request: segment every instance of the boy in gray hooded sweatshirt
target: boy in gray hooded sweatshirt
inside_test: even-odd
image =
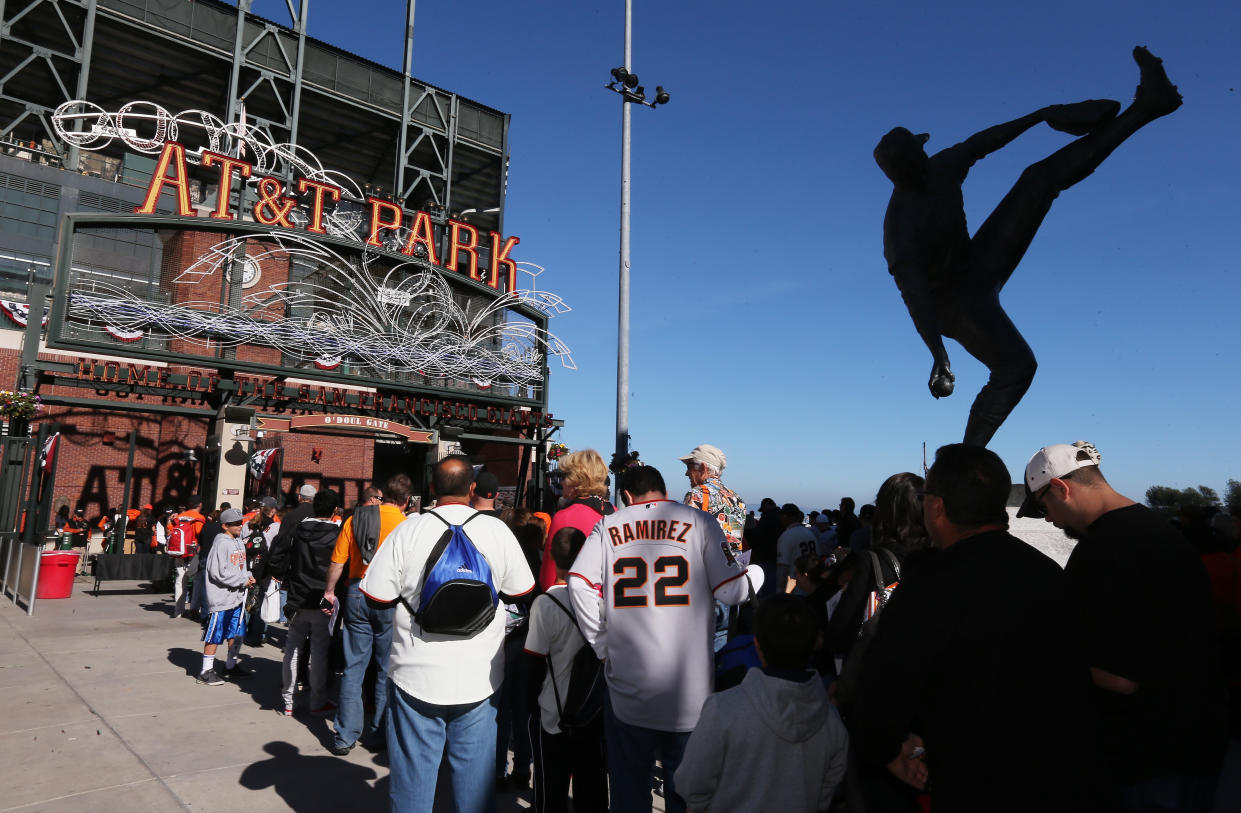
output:
[[[252,672],[237,665],[236,658],[245,629],[244,604],[247,588],[256,582],[247,568],[245,547],[239,537],[243,523],[242,513],[233,507],[220,513],[219,521],[224,530],[213,541],[205,566],[205,604],[209,615],[202,634],[204,643],[202,671],[197,677],[198,681],[207,685],[221,685],[224,681],[215,669],[215,655],[219,644],[228,641],[227,660],[224,675],[234,679],[249,677]]]
[[[807,667],[818,632],[817,620],[803,598],[780,593],[763,600],[755,615],[756,646],[763,669],[750,669],[741,685],[708,698],[674,777],[676,790],[685,799],[689,812],[775,810],[785,813],[813,813],[827,808],[845,773],[849,737],[817,674]]]

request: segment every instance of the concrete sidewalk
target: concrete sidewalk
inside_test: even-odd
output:
[[[185,619],[170,619],[171,597],[143,589],[139,582],[108,582],[97,598],[87,591],[93,582],[80,577],[70,599],[37,601],[33,618],[4,599],[0,604],[0,811],[167,811],[186,810],[258,813],[265,811],[388,811],[388,756],[357,748],[345,758],[330,755],[330,722],[301,715],[286,719],[273,711],[279,699],[280,652],[276,647],[243,648],[243,662],[256,672],[250,679],[213,688],[199,684],[191,676],[201,664],[200,626]],[[500,813],[529,809],[531,793],[499,795]]]

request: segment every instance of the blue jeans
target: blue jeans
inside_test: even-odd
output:
[[[418,700],[391,683],[387,737],[390,762],[390,813],[432,813],[441,759],[447,758],[450,771],[453,808],[457,813],[494,813],[496,806],[495,776],[496,712],[494,696],[474,703],[455,705],[435,705]]]
[[[605,705],[605,737],[611,796],[610,813],[649,813],[651,809],[651,778],[657,756],[663,765],[665,805],[666,813],[686,813],[686,804],[675,792],[673,776],[682,759],[691,732],[668,732],[631,725],[616,719],[609,700]]]
[[[369,664],[373,657],[377,665],[374,710],[366,735],[368,742],[383,737],[388,695],[387,672],[394,614],[394,608],[371,609],[359,588],[360,580],[351,581],[347,592],[343,624],[343,640],[345,663],[335,724],[335,746],[347,747],[357,742],[362,733],[364,717],[364,707],[362,698],[363,682]]]

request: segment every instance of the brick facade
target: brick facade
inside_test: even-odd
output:
[[[88,517],[96,518],[122,503],[131,430],[136,434],[133,477],[129,506],[177,507],[200,488],[202,458],[211,428],[207,416],[73,406],[47,406],[32,423],[32,433],[37,433],[39,422],[59,421],[62,433],[53,498],[53,514],[60,505],[85,508]],[[386,442],[366,433],[299,431],[270,433],[256,443],[226,438],[220,453],[245,460],[254,447],[278,446],[283,449],[281,492],[290,503],[303,483],[340,492],[347,506],[353,506],[376,475],[403,469],[414,480],[415,492],[428,496],[425,467],[435,459],[436,447]],[[467,440],[460,445],[472,462],[493,471],[502,486],[516,486],[522,446]],[[42,396],[92,397],[101,401],[131,401],[119,396],[66,385],[44,385],[39,389]],[[19,363],[18,351],[3,348],[0,352],[0,382],[16,380]],[[79,357],[42,352],[41,360],[77,363]],[[237,504],[242,496],[225,495],[222,499]],[[152,404],[172,400],[147,395]],[[199,459],[189,462],[185,455],[192,450]],[[188,368],[173,367],[172,373],[185,373]]]
[[[161,288],[172,293],[172,305],[193,302],[218,303],[221,299],[221,281],[218,275],[203,273],[200,277],[186,271],[202,258],[210,256],[211,249],[226,239],[225,232],[187,230],[175,233],[164,241],[160,273]],[[290,255],[277,251],[274,242],[252,239],[246,242],[246,253],[259,271],[263,288],[290,281]],[[236,358],[242,361],[280,366],[282,352],[277,348],[246,344],[237,348]],[[202,355],[211,353],[200,342],[183,339],[173,339],[168,342],[168,352],[190,355]],[[274,303],[250,314],[257,319],[269,318],[276,322],[284,317],[282,311]],[[231,300],[230,284],[225,282],[223,294],[225,301]]]

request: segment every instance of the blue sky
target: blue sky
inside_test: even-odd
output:
[[[1050,104],[1092,98],[1131,99],[1138,75],[1129,51],[1143,43],[1162,59],[1186,100],[1182,109],[1137,133],[1089,178],[1060,197],[1001,299],[1041,362],[1033,387],[991,443],[1018,480],[1026,459],[1040,445],[1088,438],[1102,451],[1104,471],[1120,490],[1139,499],[1150,484],[1223,486],[1229,477],[1241,479],[1240,369],[1241,129],[1241,7],[1234,0],[1006,3],[984,2],[653,2],[634,0],[634,69],[647,87],[667,86],[672,102],[657,110],[634,108],[633,142],[631,435],[644,460],[660,468],[678,496],[685,482],[676,457],[707,441],[728,454],[726,480],[754,505],[765,495],[817,509],[848,495],[869,502],[886,475],[920,467],[923,449],[958,440],[987,370],[949,342],[958,391],[938,402],[926,390],[931,358],[915,332],[882,257],[881,222],[891,187],[870,156],[877,139],[895,124],[932,134],[928,149],[942,149],[987,126]],[[620,100],[602,87],[622,59],[623,1],[552,0],[519,2],[420,0],[415,23],[414,76],[512,114],[510,184],[505,229],[523,240],[514,257],[547,266],[539,286],[561,294],[574,311],[552,321],[552,328],[573,350],[578,370],[552,369],[551,409],[566,422],[562,441],[608,454],[614,445],[620,134]],[[400,68],[404,3],[396,0],[311,2],[310,34],[388,66]],[[971,229],[980,223],[1025,167],[1070,139],[1042,126],[974,167],[964,189]],[[257,0],[254,11],[284,22],[283,2]]]

